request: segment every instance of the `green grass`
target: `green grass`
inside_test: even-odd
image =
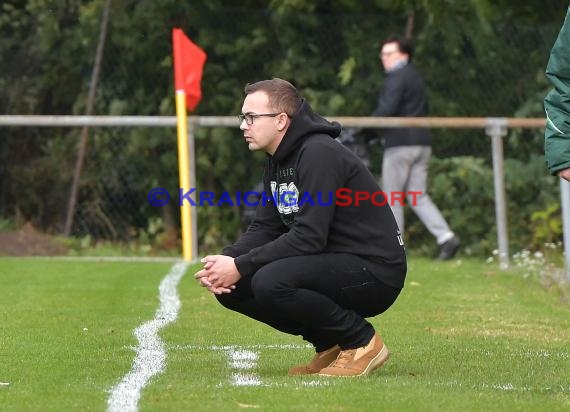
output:
[[[8,382],[10,386],[0,386],[0,410],[12,411],[33,410],[55,411],[74,410],[104,410],[109,388],[118,378],[129,370],[134,355],[129,346],[137,343],[131,331],[145,320],[152,319],[157,308],[157,285],[169,269],[170,264],[141,264],[90,262],[73,262],[0,258],[0,382]]]
[[[438,263],[416,258],[411,260],[406,287],[396,304],[386,313],[371,320],[391,350],[392,358],[380,369],[366,378],[348,379],[286,376],[288,367],[312,358],[312,350],[298,337],[281,334],[268,327],[222,308],[192,277],[192,268],[177,287],[183,305],[176,321],[160,331],[167,348],[167,371],[153,379],[141,395],[139,411],[232,411],[253,409],[276,411],[442,411],[501,411],[570,410],[570,308],[558,295],[516,271],[500,271],[496,266],[473,260]],[[158,285],[172,265],[164,263],[79,262],[0,258],[0,381],[11,385],[0,387],[0,410],[17,411],[105,410],[109,390],[131,369],[136,341],[131,331],[153,317],[158,305]],[[229,363],[230,348],[258,353],[256,368],[242,373],[255,374],[261,386],[234,386],[231,381],[236,370]]]

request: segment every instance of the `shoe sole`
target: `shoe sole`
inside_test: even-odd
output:
[[[364,371],[357,375],[341,375],[319,374],[319,376],[334,377],[359,377],[367,375],[380,367],[388,360],[390,356],[390,352],[385,344],[379,353],[371,360],[367,366]]]

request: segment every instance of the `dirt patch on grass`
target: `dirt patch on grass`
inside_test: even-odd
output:
[[[64,255],[68,253],[68,248],[49,235],[40,232],[29,225],[24,226],[21,230],[0,232],[0,256],[51,256]]]

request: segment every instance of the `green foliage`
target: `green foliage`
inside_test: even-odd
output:
[[[492,167],[481,158],[467,157],[453,157],[451,158],[433,158],[430,165],[428,191],[434,202],[439,207],[450,226],[460,237],[463,244],[462,253],[469,255],[489,256],[496,247],[497,241]],[[532,249],[543,249],[546,243],[561,241],[560,217],[558,208],[559,190],[557,180],[542,173],[543,163],[542,157],[534,155],[529,160],[505,159],[505,184],[507,203],[508,236],[511,250]],[[436,246],[433,237],[427,232],[419,220],[407,209],[406,237],[409,247],[423,254],[434,255]]]
[[[202,84],[203,98],[194,115],[235,115],[240,111],[245,83],[276,76],[292,80],[316,111],[326,115],[365,116],[372,111],[383,79],[377,49],[380,41],[391,33],[404,33],[410,15],[414,17],[412,31],[416,46],[414,61],[424,73],[429,89],[432,116],[542,116],[542,98],[548,87],[542,75],[547,57],[567,7],[567,2],[528,0],[518,2],[479,0],[455,2],[400,0],[285,1],[197,2],[126,0],[113,2],[95,106],[95,115],[174,115],[171,28],[180,26],[208,55]],[[103,0],[4,0],[0,6],[0,111],[11,114],[83,114],[99,33]],[[148,222],[158,216],[167,228],[177,225],[179,212],[174,203],[158,211],[149,207],[144,197],[150,188],[163,187],[176,194],[178,181],[175,131],[156,129],[101,130],[91,129],[74,234],[124,241],[133,240],[148,231]],[[79,131],[0,129],[0,214],[9,219],[17,216],[45,230],[59,232],[63,226]],[[237,128],[205,128],[198,130],[196,145],[197,188],[214,192],[248,190],[259,181],[263,156],[249,154]],[[488,186],[481,188],[482,198],[475,199],[469,188],[479,186],[482,165],[473,160],[467,165],[446,166],[432,188],[441,202],[461,201],[492,209],[492,194]],[[242,228],[239,208],[199,208],[199,243],[209,252],[232,240]],[[434,152],[439,158],[476,157],[487,163],[490,158],[488,141],[476,130],[434,130]],[[493,249],[494,242],[488,212],[471,210],[463,216],[451,216],[462,227],[473,246],[473,252]],[[516,151],[505,155],[522,160],[542,152],[540,131],[513,131],[508,138]],[[529,216],[535,211],[529,203],[523,220],[509,219],[516,240],[529,231]],[[470,185],[464,184],[455,168],[461,168]],[[533,173],[545,175],[536,158]],[[512,176],[512,184],[520,191],[518,178]],[[476,216],[487,213],[485,220]]]
[[[0,232],[11,230],[15,229],[14,228],[14,224],[11,220],[2,218],[0,218]]]
[[[435,204],[439,207],[450,226],[461,238],[463,245],[462,253],[482,255],[489,254],[494,247],[496,237],[494,229],[494,213],[490,213],[494,208],[493,178],[492,171],[482,158],[471,157],[456,157],[442,159],[432,158],[429,174],[428,192]],[[409,247],[431,255],[435,253],[435,243],[420,221],[407,210],[408,216],[406,226],[406,233]]]
[[[531,216],[531,221],[533,225],[533,246],[539,246],[549,243],[554,243],[562,238],[562,221],[560,213],[560,207],[559,202],[546,206],[546,209],[533,212]]]
[[[539,249],[544,247],[544,242],[540,233],[541,230],[537,220],[534,224],[532,218],[534,213],[550,209],[554,203],[560,203],[558,179],[554,178],[543,172],[544,164],[543,156],[534,154],[527,160],[505,159],[505,180],[507,199],[507,217],[509,224],[509,242],[512,250],[529,249]],[[552,232],[552,238],[548,240],[552,242],[561,240],[561,231],[557,235]]]

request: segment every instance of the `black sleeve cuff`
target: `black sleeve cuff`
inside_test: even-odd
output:
[[[239,272],[242,277],[249,277],[253,275],[256,271],[256,267],[251,261],[249,255],[242,255],[235,258],[234,262]]]

